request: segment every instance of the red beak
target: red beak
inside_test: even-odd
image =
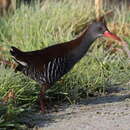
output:
[[[121,42],[122,41],[121,38],[120,38],[114,34],[108,31],[105,31],[103,35],[103,36],[108,37]]]

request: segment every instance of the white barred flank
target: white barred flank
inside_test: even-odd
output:
[[[54,80],[53,75],[54,77],[54,72],[56,61],[56,57],[52,63],[52,67],[50,75],[51,75],[51,82],[55,81]]]
[[[45,65],[44,63],[43,67],[43,71],[39,72],[37,72],[35,67],[33,65],[31,68],[31,66],[28,68],[27,69],[25,72],[27,73],[25,74],[29,76],[33,79],[42,84],[47,83],[52,84],[57,80],[63,75],[65,68],[64,69],[65,64],[64,66],[65,62],[65,57],[57,57],[59,58],[55,58],[54,60],[47,62],[49,63]]]
[[[46,73],[46,77],[45,74],[43,75],[45,76],[48,83],[52,83],[56,80],[62,75],[62,71],[64,71],[63,65],[64,63],[65,58],[63,58],[57,57],[59,58],[55,58],[54,60],[49,62],[46,67],[46,71],[44,73]]]
[[[50,64],[51,66],[51,61],[50,61],[47,66],[47,70],[46,68],[47,72],[46,70],[47,75],[47,79],[49,83],[51,82],[50,79],[50,73],[49,72],[51,68]]]

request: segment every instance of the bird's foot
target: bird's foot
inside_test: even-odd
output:
[[[40,106],[40,112],[42,113],[46,113],[45,108],[46,107]]]
[[[40,100],[40,112],[45,113],[46,107],[45,106],[45,102],[42,100]]]

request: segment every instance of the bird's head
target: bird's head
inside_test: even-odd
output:
[[[107,27],[106,22],[104,18],[104,17],[99,18],[101,19],[95,20],[89,25],[88,29],[89,33],[91,33],[94,38],[97,38],[102,36],[105,37],[111,38],[115,40],[121,41],[121,39],[116,35],[110,32]]]

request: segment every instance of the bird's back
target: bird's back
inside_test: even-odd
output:
[[[62,43],[64,44],[59,44],[40,50],[28,52],[24,52],[20,53],[22,52],[16,49],[18,48],[13,48],[11,53],[19,64],[16,69],[17,70],[23,72],[24,74],[37,81],[38,83],[43,84],[47,83],[51,85],[60,78],[72,68],[74,64],[73,63],[72,61],[73,59],[70,53],[73,48],[70,43]],[[16,54],[14,53],[17,52]]]

